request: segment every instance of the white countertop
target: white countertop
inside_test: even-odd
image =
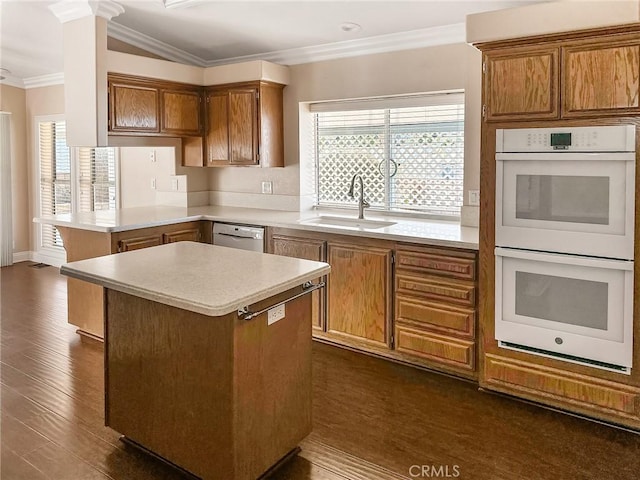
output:
[[[247,251],[193,242],[178,242],[144,249],[69,263],[62,266],[60,273],[108,288],[164,304],[210,316],[224,315],[273,296],[329,273],[330,267],[325,263]]]
[[[116,232],[197,220],[206,220],[324,232],[438,246],[446,246],[478,250],[478,228],[462,226],[456,222],[405,217],[382,216],[373,212],[365,211],[365,218],[390,220],[397,222],[393,225],[375,229],[304,223],[324,215],[356,218],[355,212],[336,211],[326,212],[314,210],[306,212],[286,211],[234,207],[208,206],[187,208],[158,206],[121,209],[113,211],[102,211],[74,214],[64,214],[45,216],[33,220],[36,222],[74,228],[104,232]]]

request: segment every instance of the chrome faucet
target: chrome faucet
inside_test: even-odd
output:
[[[354,198],[354,189],[356,177],[359,179],[360,187],[360,196],[358,205],[359,209],[358,219],[364,219],[364,209],[371,206],[364,198],[364,191],[363,180],[361,175],[357,174],[353,176],[348,194],[352,198]]]

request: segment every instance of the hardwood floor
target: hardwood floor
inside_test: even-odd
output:
[[[472,480],[638,479],[640,470],[640,435],[635,434],[502,397],[477,391],[477,385],[317,343],[313,352],[314,432],[301,444],[302,452],[270,477],[277,480],[385,480],[420,478],[456,478]],[[119,480],[184,479],[191,478],[119,441],[117,433],[103,425],[103,345],[82,341],[66,321],[66,281],[54,267],[35,268],[23,263],[1,269],[1,451],[0,478],[11,480],[76,480],[109,479]]]

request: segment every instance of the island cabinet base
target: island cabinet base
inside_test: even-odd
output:
[[[305,295],[286,304],[285,317],[269,326],[266,312],[247,322],[234,312],[220,317],[212,317],[176,308],[105,288],[106,306],[105,359],[105,414],[106,424],[154,454],[203,479],[254,480],[297,447],[298,443],[311,432],[311,295]],[[250,306],[251,311],[257,311],[299,293],[300,289],[294,289]]]

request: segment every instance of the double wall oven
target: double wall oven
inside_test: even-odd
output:
[[[496,284],[495,334],[500,346],[624,373],[631,372],[633,348],[633,278],[635,199],[635,127],[631,125],[617,126],[514,129],[496,130]]]

